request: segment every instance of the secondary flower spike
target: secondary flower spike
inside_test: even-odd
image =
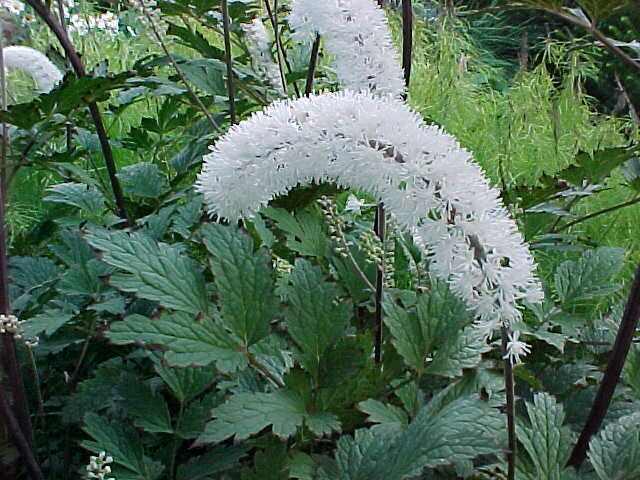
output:
[[[262,76],[281,96],[285,95],[279,68],[272,55],[271,48],[271,42],[266,28],[263,22],[259,19],[254,19],[251,23],[242,26],[247,38],[247,48],[250,54],[252,63],[254,70]]]
[[[288,21],[294,32],[294,38],[312,41],[316,33],[321,33],[325,50],[334,57],[334,67],[340,84],[343,88],[358,91],[368,91],[381,95],[391,95],[400,99],[405,90],[403,74],[398,55],[392,42],[390,30],[385,14],[375,0],[294,0]]]
[[[509,325],[522,317],[517,305],[522,299],[535,304],[543,298],[542,290],[535,276],[535,263],[516,225],[501,203],[498,191],[489,186],[482,171],[455,139],[436,127],[425,125],[421,118],[403,103],[388,96],[379,97],[369,93],[347,91],[277,102],[232,128],[204,158],[204,166],[195,187],[203,194],[210,214],[234,221],[242,217],[250,217],[275,197],[287,194],[294,186],[333,181],[340,186],[365,190],[382,201],[401,227],[412,233],[417,244],[429,253],[431,271],[449,283],[453,291],[462,298],[477,316],[479,326],[490,332],[501,324]]]
[[[63,76],[59,69],[42,53],[37,50],[28,47],[20,46],[11,46],[3,48],[4,62],[6,70],[20,70],[28,74],[35,81],[37,88],[40,93],[48,93],[62,80]]]

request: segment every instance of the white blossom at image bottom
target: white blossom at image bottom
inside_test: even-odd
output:
[[[425,125],[421,118],[402,102],[390,97],[346,91],[277,102],[230,129],[206,157],[195,188],[203,194],[209,213],[233,221],[243,217],[251,217],[263,206],[299,185],[329,182],[366,191],[382,202],[401,228],[406,229],[429,256],[430,269],[438,277],[448,282],[453,292],[463,299],[476,316],[479,328],[486,329],[488,335],[501,325],[508,325],[521,318],[518,302],[538,303],[544,296],[535,275],[535,264],[528,247],[500,200],[498,191],[490,186],[468,151],[460,147],[456,140],[437,127]]]

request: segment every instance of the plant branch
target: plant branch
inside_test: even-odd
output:
[[[562,225],[551,232],[552,233],[557,233],[568,229],[578,224],[591,219],[599,216],[605,214],[624,208],[640,203],[640,196],[637,196],[632,199],[592,213],[586,215],[567,223]]]
[[[14,414],[9,405],[7,396],[1,381],[0,384],[0,415],[5,423],[9,432],[24,463],[28,473],[32,480],[45,480],[42,472],[35,458],[32,450]]]
[[[117,176],[117,171],[113,154],[98,105],[93,101],[88,103],[88,107],[99,138],[100,145],[102,150],[117,208],[118,215],[130,224],[126,210],[123,192]],[[66,56],[78,77],[85,77],[86,73],[83,63],[61,24],[56,20],[48,8],[39,0],[26,0],[52,31],[62,46]]]
[[[508,328],[503,326],[501,330],[502,342],[502,354],[504,358],[504,375],[506,394],[506,409],[508,436],[508,450],[507,454],[508,472],[508,480],[515,480],[515,469],[517,454],[517,439],[515,427],[515,391],[513,369],[512,361],[508,354],[508,339],[510,332]]]
[[[233,68],[233,62],[231,46],[230,25],[228,4],[228,0],[222,0],[221,4],[223,20],[224,39],[225,51],[225,59],[227,71],[227,82],[230,120],[232,124],[237,124],[237,119],[235,103],[235,94]]]
[[[277,15],[278,7],[278,0],[274,0],[273,9],[269,1],[270,0],[264,0],[265,6],[274,31],[279,65],[285,94],[287,94],[287,84],[285,72],[285,67],[288,74],[292,74],[292,68],[287,58],[286,53],[283,47],[279,31]],[[296,82],[294,80],[293,85],[296,96],[299,98],[301,97],[299,89]]]
[[[577,468],[582,464],[586,457],[589,444],[592,437],[599,429],[607,412],[617,385],[627,356],[631,346],[640,317],[640,266],[638,266],[628,299],[609,361],[588,418],[570,457],[568,464]]]
[[[550,7],[539,7],[543,10],[567,22],[586,30],[608,50],[628,66],[640,72],[640,63],[627,54],[623,49],[616,45],[614,41],[608,37],[596,27],[594,23],[586,21],[578,17]]]
[[[305,96],[310,96],[313,92],[313,88],[314,80],[316,72],[321,38],[320,34],[316,34],[316,37],[313,44],[311,52],[305,88]]]
[[[246,357],[250,365],[254,368],[266,378],[271,381],[274,385],[280,388],[284,388],[285,386],[284,382],[280,379],[275,376],[263,365],[262,365],[252,353],[248,351],[245,351]]]

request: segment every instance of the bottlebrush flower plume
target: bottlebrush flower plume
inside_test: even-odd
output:
[[[489,186],[481,170],[455,139],[436,127],[425,125],[420,117],[403,103],[388,96],[381,98],[370,93],[346,91],[275,103],[232,128],[204,158],[205,162],[196,187],[203,194],[210,214],[234,221],[241,217],[250,217],[275,197],[287,194],[294,186],[333,181],[340,186],[361,189],[375,196],[395,218],[399,225],[411,232],[417,244],[429,253],[431,271],[440,278],[448,281],[453,291],[462,298],[476,315],[480,326],[490,331],[519,319],[518,301],[525,300],[534,303],[542,299],[542,290],[534,275],[535,265],[528,248],[499,198],[499,192]]]
[[[32,77],[36,84],[38,91],[42,93],[47,93],[53,89],[57,83],[61,81],[63,76],[59,69],[42,53],[32,48],[21,46],[10,46],[3,49],[4,61],[6,70],[19,70],[23,71]]]
[[[322,35],[325,49],[334,57],[335,70],[340,84],[345,88],[356,91],[369,91],[378,94],[390,94],[396,97],[401,97],[405,90],[403,74],[396,50],[393,45],[388,24],[384,13],[375,0],[294,0],[288,21],[294,31],[294,38],[308,40],[313,38],[317,32]]]
[[[260,19],[255,19],[249,24],[242,25],[247,38],[247,45],[251,58],[253,68],[258,73],[281,95],[285,95],[279,68],[272,55],[271,48],[271,43],[265,26]]]

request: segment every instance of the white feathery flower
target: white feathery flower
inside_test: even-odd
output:
[[[247,47],[251,57],[252,66],[256,72],[266,80],[281,96],[285,96],[285,92],[282,83],[282,79],[278,65],[274,60],[271,49],[271,42],[266,28],[264,24],[260,19],[256,18],[249,24],[244,24],[242,28],[246,35],[247,39]]]
[[[425,125],[421,118],[402,102],[388,96],[380,97],[370,93],[346,91],[277,102],[232,128],[204,158],[204,167],[198,178],[196,189],[203,193],[210,214],[234,221],[242,217],[250,217],[275,197],[286,194],[295,186],[331,181],[340,186],[365,190],[382,202],[400,226],[412,234],[417,244],[429,254],[431,271],[448,282],[453,292],[463,299],[476,316],[480,328],[494,328],[500,324],[508,325],[522,317],[517,305],[520,301],[537,302],[544,296],[535,275],[535,263],[523,238],[501,202],[498,191],[491,187],[469,153],[438,127]]]
[[[382,95],[389,94],[399,99],[406,90],[401,66],[398,55],[393,45],[389,27],[384,12],[374,0],[294,0],[288,21],[294,31],[294,39],[312,40],[317,32],[322,35],[325,50],[334,57],[335,70],[340,84],[345,88],[356,91],[368,91]]]
[[[530,353],[530,346],[524,342],[519,340],[520,335],[520,331],[515,331],[508,335],[507,351],[504,357],[505,360],[508,359],[512,365],[517,364],[521,362],[521,357],[526,355]]]
[[[63,76],[59,69],[42,53],[34,49],[23,46],[11,46],[3,48],[4,62],[6,70],[20,70],[26,73],[32,77],[36,84],[38,91],[42,93],[48,93],[62,80]]]

